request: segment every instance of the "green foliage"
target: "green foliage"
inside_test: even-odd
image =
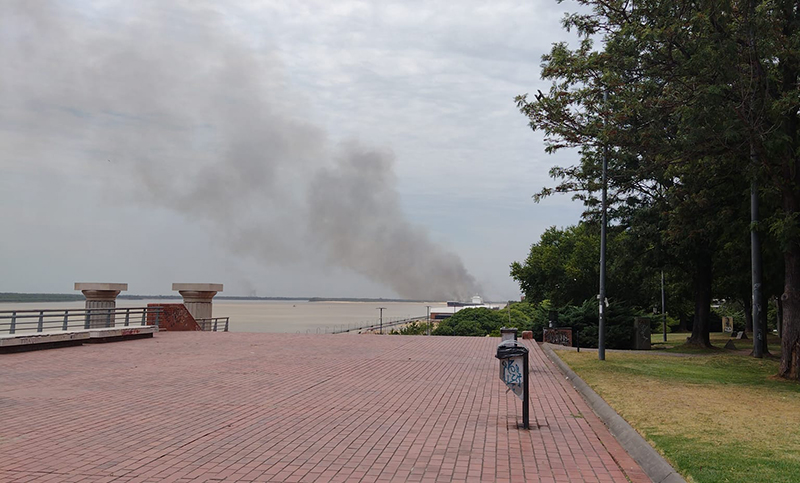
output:
[[[427,324],[423,322],[414,321],[398,330],[393,329],[389,334],[400,335],[422,335],[427,334]]]
[[[663,321],[662,316],[659,314],[650,317],[651,334],[661,334],[663,331]],[[667,315],[667,333],[671,333],[676,331],[679,325],[679,320],[676,319]]]
[[[723,301],[718,307],[712,310],[713,314],[720,319],[720,326],[721,324],[721,317],[732,317],[734,322],[733,327],[734,331],[745,331],[745,314],[742,306],[739,302],[729,301]]]
[[[556,306],[583,300],[597,292],[598,279],[597,256],[599,252],[599,236],[595,233],[590,233],[587,224],[581,224],[563,229],[549,228],[543,233],[539,242],[533,245],[527,258],[522,264],[515,262],[511,264],[511,276],[519,283],[527,301],[536,303],[549,298]]]
[[[497,311],[497,312],[505,322],[505,326],[521,328],[530,325],[530,317],[526,311],[520,305],[529,305],[525,303],[517,303]]]
[[[578,32],[578,44],[557,43],[542,59],[542,78],[553,81],[548,92],[516,97],[517,105],[533,129],[544,132],[547,152],[579,146],[581,155],[578,164],[550,170],[557,186],[543,189],[533,197],[537,200],[560,191],[584,202],[586,220],[597,220],[601,161],[608,153],[610,218],[628,233],[630,251],[618,258],[609,257],[609,293],[645,310],[656,299],[643,291],[652,281],[647,265],[684,275],[672,276],[690,285],[696,311],[692,337],[694,343],[707,343],[710,325],[709,307],[712,296],[741,299],[747,296],[748,193],[750,180],[757,180],[763,200],[762,213],[767,221],[759,229],[767,254],[771,245],[782,247],[787,267],[798,267],[788,278],[787,293],[800,293],[800,222],[800,127],[798,81],[800,74],[800,16],[795,2],[724,2],[581,0],[583,11],[566,17],[564,27]],[[545,253],[526,264],[512,265],[512,274],[527,295],[555,300],[558,304],[579,302]],[[787,304],[786,320],[795,327],[800,325],[800,304]],[[764,289],[768,296],[783,290],[782,284],[767,284],[780,276],[767,277]],[[629,274],[619,280],[619,291],[612,287],[614,271]],[[779,265],[767,263],[765,273],[781,274]],[[626,280],[641,280],[642,289],[625,284]],[[683,311],[683,300],[669,305]],[[570,262],[563,257],[557,260],[563,268]]]
[[[634,329],[634,322],[637,317],[643,317],[644,313],[629,305],[611,300],[606,314],[606,347],[610,349],[630,349],[633,343]],[[572,305],[561,309],[559,316],[559,326],[570,327],[579,332],[579,339],[581,347],[597,347],[598,343],[599,325],[598,304],[596,299],[588,299],[578,306]]]
[[[538,243],[532,245],[529,255],[523,263],[515,262],[511,265],[511,275],[519,284],[526,297],[526,301],[534,304],[547,299],[557,306],[580,303],[596,295],[599,290],[599,266],[598,261],[600,234],[596,225],[583,221],[577,225],[561,229],[552,227],[545,231]],[[646,255],[653,250],[651,244],[641,242],[633,231],[613,226],[608,232],[608,243],[607,286],[612,293],[618,294],[617,299],[649,311],[660,297],[660,272],[657,268],[657,262]]]
[[[485,336],[499,330],[507,320],[497,311],[482,307],[476,308],[465,308],[455,313],[452,317],[442,320],[432,332],[433,335],[457,336]]]

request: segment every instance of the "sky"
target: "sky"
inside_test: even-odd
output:
[[[224,283],[224,295],[416,298],[442,300],[480,294],[491,300],[518,299],[519,287],[509,276],[509,263],[523,260],[545,228],[577,223],[581,205],[561,195],[534,204],[530,195],[554,182],[547,177],[551,166],[576,163],[577,152],[545,153],[541,133],[533,133],[515,106],[514,96],[550,87],[539,78],[541,57],[556,42],[577,40],[560,26],[564,13],[578,8],[574,3],[539,0],[523,2],[490,1],[169,1],[0,1],[0,285],[0,292],[72,292],[73,282],[124,282],[134,294],[169,294],[173,282]]]

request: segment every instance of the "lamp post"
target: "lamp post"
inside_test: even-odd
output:
[[[383,310],[387,309],[384,307],[379,307],[378,309],[380,312],[380,332],[378,333],[383,334],[382,327],[382,316]]]
[[[427,313],[427,317],[426,321],[427,325],[427,335],[430,336],[431,334],[431,329],[430,310],[431,306],[430,305],[426,305]]]
[[[605,345],[606,309],[605,305],[606,297],[606,240],[607,218],[607,187],[608,147],[606,140],[603,147],[602,170],[601,224],[600,257],[599,306],[598,351],[598,356],[601,361],[605,360]],[[606,108],[608,95],[607,91],[603,91],[603,98],[604,109]],[[603,125],[605,129],[607,123],[607,117],[604,113]]]
[[[665,342],[667,342],[667,321],[665,307],[665,284],[664,273],[662,269],[661,274],[661,304],[662,318],[663,340]]]

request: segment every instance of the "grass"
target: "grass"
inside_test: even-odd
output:
[[[598,361],[596,352],[563,352],[557,354],[567,363],[624,418],[666,457],[689,482],[795,482],[800,480],[800,384],[777,379],[778,361],[774,359],[757,359],[730,351],[718,351],[711,355],[677,357],[654,353],[644,354],[606,353],[606,361]]]
[[[683,346],[690,333],[667,333],[667,342],[664,342],[662,333],[653,333],[651,337],[652,348],[656,350],[662,350],[667,352],[688,353],[710,353],[714,352],[713,350],[693,348]],[[714,347],[722,349],[731,338],[729,334],[723,333],[710,333],[710,342]],[[768,349],[772,355],[779,355],[781,351],[780,338],[773,334],[768,334]],[[732,339],[738,351],[752,351],[753,345],[752,333],[750,333],[747,339],[738,340]]]

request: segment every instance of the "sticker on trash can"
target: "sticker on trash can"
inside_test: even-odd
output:
[[[504,359],[500,359],[500,377],[509,389],[513,391],[520,399],[523,399],[523,356]]]

